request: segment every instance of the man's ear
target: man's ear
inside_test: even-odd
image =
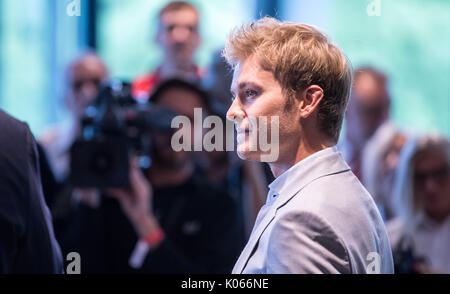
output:
[[[323,89],[320,87],[316,85],[311,85],[313,86],[310,86],[301,93],[302,96],[299,105],[300,116],[303,118],[307,118],[309,117],[317,110],[320,103],[324,96]]]

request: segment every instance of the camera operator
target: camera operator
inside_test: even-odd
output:
[[[139,167],[139,161],[135,159],[131,161],[129,169],[130,189],[106,189],[99,203],[93,204],[83,200],[78,208],[65,239],[66,250],[80,253],[82,261],[82,273],[229,273],[241,249],[237,241],[240,237],[237,209],[233,199],[221,191],[209,186],[205,180],[199,177],[192,152],[181,151],[176,153],[171,147],[171,139],[175,130],[152,130],[152,143],[151,166],[143,173]],[[150,100],[158,107],[169,109],[193,119],[194,108],[207,109],[206,97],[201,90],[194,85],[180,80],[170,80],[161,84]]]

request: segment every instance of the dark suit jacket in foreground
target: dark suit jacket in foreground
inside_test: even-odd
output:
[[[40,179],[38,159],[35,141],[27,125],[16,120],[0,110],[0,273],[63,273],[60,249],[54,237],[50,213],[44,201]]]

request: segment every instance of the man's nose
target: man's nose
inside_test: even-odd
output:
[[[185,42],[190,36],[190,31],[188,28],[184,27],[177,27],[173,30],[172,35],[172,36],[175,42]]]
[[[227,112],[227,119],[231,121],[236,122],[238,118],[243,119],[246,115],[246,114],[244,110],[240,101],[240,99],[236,98],[233,102],[228,111]]]

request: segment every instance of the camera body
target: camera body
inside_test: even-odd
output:
[[[152,104],[148,102],[140,103],[131,95],[131,84],[118,81],[112,81],[101,86],[97,97],[92,105],[88,107],[81,122],[82,128],[81,136],[73,143],[70,152],[70,182],[72,186],[80,188],[96,188],[100,189],[111,188],[129,188],[129,163],[131,155],[141,156],[141,162],[146,163],[147,167],[151,164],[152,142],[152,134],[153,130],[172,131],[171,121],[177,115],[169,110]]]

